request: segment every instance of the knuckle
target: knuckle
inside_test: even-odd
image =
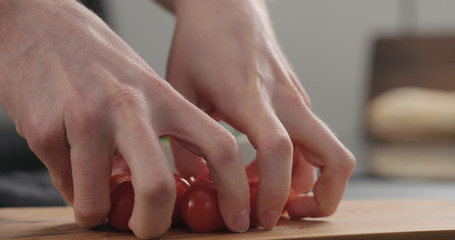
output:
[[[39,126],[31,127],[35,129],[26,136],[29,147],[35,154],[40,155],[41,153],[50,151],[53,147],[61,142],[64,135],[63,131],[55,125],[49,124],[44,124],[44,123]]]
[[[214,135],[212,139],[216,143],[217,147],[213,148],[215,149],[213,158],[218,159],[225,161],[230,160],[234,160],[236,154],[240,155],[240,151],[239,149],[236,141],[233,135],[228,133],[229,132],[222,130],[224,131],[220,131]]]
[[[137,123],[144,122],[144,116],[147,111],[151,111],[154,109],[146,109],[146,102],[144,93],[132,87],[128,86],[119,86],[111,95],[109,99],[109,107],[114,113],[116,118],[118,118],[122,121],[125,121]]]
[[[288,93],[282,95],[282,97],[281,101],[285,103],[291,107],[291,109],[307,110],[310,111],[311,107],[311,103],[309,97],[302,94],[296,89],[291,89],[291,90],[287,92]]]
[[[218,133],[215,138],[216,141],[224,148],[230,151],[235,150],[237,147],[237,143],[233,135],[232,135],[228,133]]]
[[[262,140],[258,146],[258,149],[268,153],[272,152],[273,153],[279,153],[287,156],[291,156],[293,151],[293,147],[292,142],[290,138],[287,134],[276,134],[278,135],[271,136],[266,138]]]
[[[114,108],[117,109],[127,109],[132,107],[135,108],[141,105],[142,100],[142,96],[139,91],[131,87],[123,86],[122,86],[115,90],[111,97],[111,104],[112,102]]]
[[[92,114],[92,111],[81,111],[78,119],[77,120],[77,130],[81,133],[86,133],[90,132],[98,126],[99,126],[99,120],[96,118],[97,114]]]
[[[295,88],[293,88],[286,94],[284,94],[284,100],[290,103],[299,103],[299,104],[303,102],[303,98],[299,91]]]
[[[162,178],[160,177],[151,181],[143,182],[143,184],[139,183],[137,186],[137,189],[138,193],[142,194],[145,198],[150,199],[152,199],[157,202],[168,202],[170,198],[176,194],[176,190],[175,181],[171,181],[166,178]]]
[[[354,155],[348,150],[346,149],[344,149],[343,154],[340,154],[341,157],[338,160],[338,165],[340,169],[342,169],[343,172],[351,173],[355,167],[356,165],[356,159]]]
[[[104,119],[99,118],[100,114],[100,110],[99,103],[94,102],[90,104],[80,104],[77,100],[72,103],[68,103],[65,107],[66,111],[65,112],[65,123],[69,125],[73,128],[77,129],[78,132],[82,133],[86,133],[91,131],[98,126],[99,126]]]
[[[109,205],[99,199],[91,198],[81,199],[75,201],[73,206],[77,222],[81,227],[88,228],[92,228],[100,225],[103,223],[109,212]]]

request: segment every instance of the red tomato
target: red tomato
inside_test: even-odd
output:
[[[188,188],[182,200],[181,213],[184,221],[192,231],[202,233],[218,231],[226,228],[220,212],[217,197],[217,192],[209,174],[205,174],[198,177],[195,183]],[[249,181],[250,195],[250,226],[254,227],[258,226],[258,222],[256,214],[256,205],[257,191],[260,183],[256,181]],[[289,204],[295,197],[295,193],[292,188],[282,213],[286,211]]]
[[[290,193],[289,195],[286,203],[283,210],[283,214],[287,213],[287,210],[289,206],[290,202],[292,202],[296,195],[294,190],[291,187]]]
[[[184,195],[182,200],[181,213],[184,221],[192,231],[202,233],[218,231],[226,228],[220,212],[217,196],[217,192],[213,181],[206,179],[201,179],[190,186]]]
[[[190,186],[188,182],[183,178],[175,174],[174,175],[174,179],[175,177],[177,191],[176,195],[176,199],[173,212],[172,219],[172,225],[175,226],[180,226],[184,225],[184,222],[181,214],[180,207],[182,204],[182,200],[184,195],[186,191],[189,187]]]
[[[196,178],[194,182],[196,182],[202,179],[206,179],[214,181],[213,180],[213,179],[211,175],[209,174],[211,173],[205,173],[207,174],[203,174],[197,177]]]
[[[115,175],[111,177],[111,209],[110,213],[108,217],[109,222],[117,229],[125,231],[129,231],[128,222],[131,216],[134,205],[134,191],[131,182],[131,177],[126,175]],[[173,213],[172,218],[172,222],[173,226],[180,226],[184,224],[180,211],[180,207],[182,200],[184,194],[189,186],[188,182],[186,180],[175,174],[174,173],[175,182],[176,180],[177,195]]]
[[[250,194],[250,226],[256,227],[258,225],[256,213],[256,201],[257,191],[259,186],[259,182],[255,181],[251,182],[249,182]]]
[[[127,175],[118,174],[111,176],[110,183],[110,188],[112,191],[113,187],[114,187],[123,182],[127,181],[131,181],[131,176]]]
[[[108,219],[112,226],[119,230],[128,231],[130,230],[128,224],[130,217],[131,217],[134,204],[134,192],[133,187],[131,181],[124,181],[114,186],[111,190],[111,209],[109,214]]]
[[[190,184],[188,185],[192,185],[195,181],[195,177],[191,176],[191,177],[186,178],[186,181]]]

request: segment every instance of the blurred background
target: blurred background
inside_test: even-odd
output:
[[[357,156],[358,164],[344,198],[429,197],[443,197],[455,199],[455,152],[454,148],[455,122],[455,69],[455,1],[445,0],[345,0],[341,1],[321,0],[271,0],[267,2],[275,31],[284,52],[311,98],[314,112],[329,125],[341,140]],[[160,76],[165,77],[166,63],[175,21],[173,16],[156,4],[145,0],[128,1],[116,0],[84,1],[90,6],[128,43],[145,59]],[[15,134],[14,126],[5,113],[0,112],[0,198],[25,184],[39,182],[44,190],[54,194],[55,189],[48,188],[49,180],[42,171],[43,166],[26,147],[26,142]],[[17,196],[30,196],[30,191],[25,187]],[[23,171],[32,176],[29,183],[25,180]],[[49,204],[61,204],[61,198]],[[17,179],[17,185],[11,186],[12,179]],[[42,182],[35,181],[37,173]],[[49,203],[50,199],[44,199],[43,204]]]

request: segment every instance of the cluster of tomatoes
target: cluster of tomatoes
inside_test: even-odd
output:
[[[204,233],[218,231],[222,230],[226,228],[219,209],[217,191],[210,175],[208,174],[202,175],[193,180],[188,181],[178,175],[174,174],[177,190],[177,194],[172,217],[172,226],[188,226],[193,232]],[[128,223],[131,216],[134,204],[134,192],[130,176],[124,175],[115,175],[111,177],[111,210],[108,219],[112,226],[123,231],[129,231]],[[251,208],[250,215],[250,226],[257,227],[257,221],[255,211],[256,194],[259,184],[256,180],[249,182],[250,192],[250,204]],[[294,197],[295,193],[291,190],[288,200],[289,203]]]

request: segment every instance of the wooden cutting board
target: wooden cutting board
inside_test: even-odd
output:
[[[332,216],[325,218],[314,218],[297,221],[293,221],[283,218],[273,230],[251,229],[245,233],[237,233],[222,232],[206,234],[194,234],[185,229],[171,229],[162,239],[300,239],[434,239],[455,239],[455,200],[403,200],[346,200],[341,203],[337,212]],[[80,228],[75,224],[71,207],[48,207],[46,208],[0,208],[0,239],[135,239],[131,233],[124,233],[115,231],[107,224],[96,230],[85,230]]]

